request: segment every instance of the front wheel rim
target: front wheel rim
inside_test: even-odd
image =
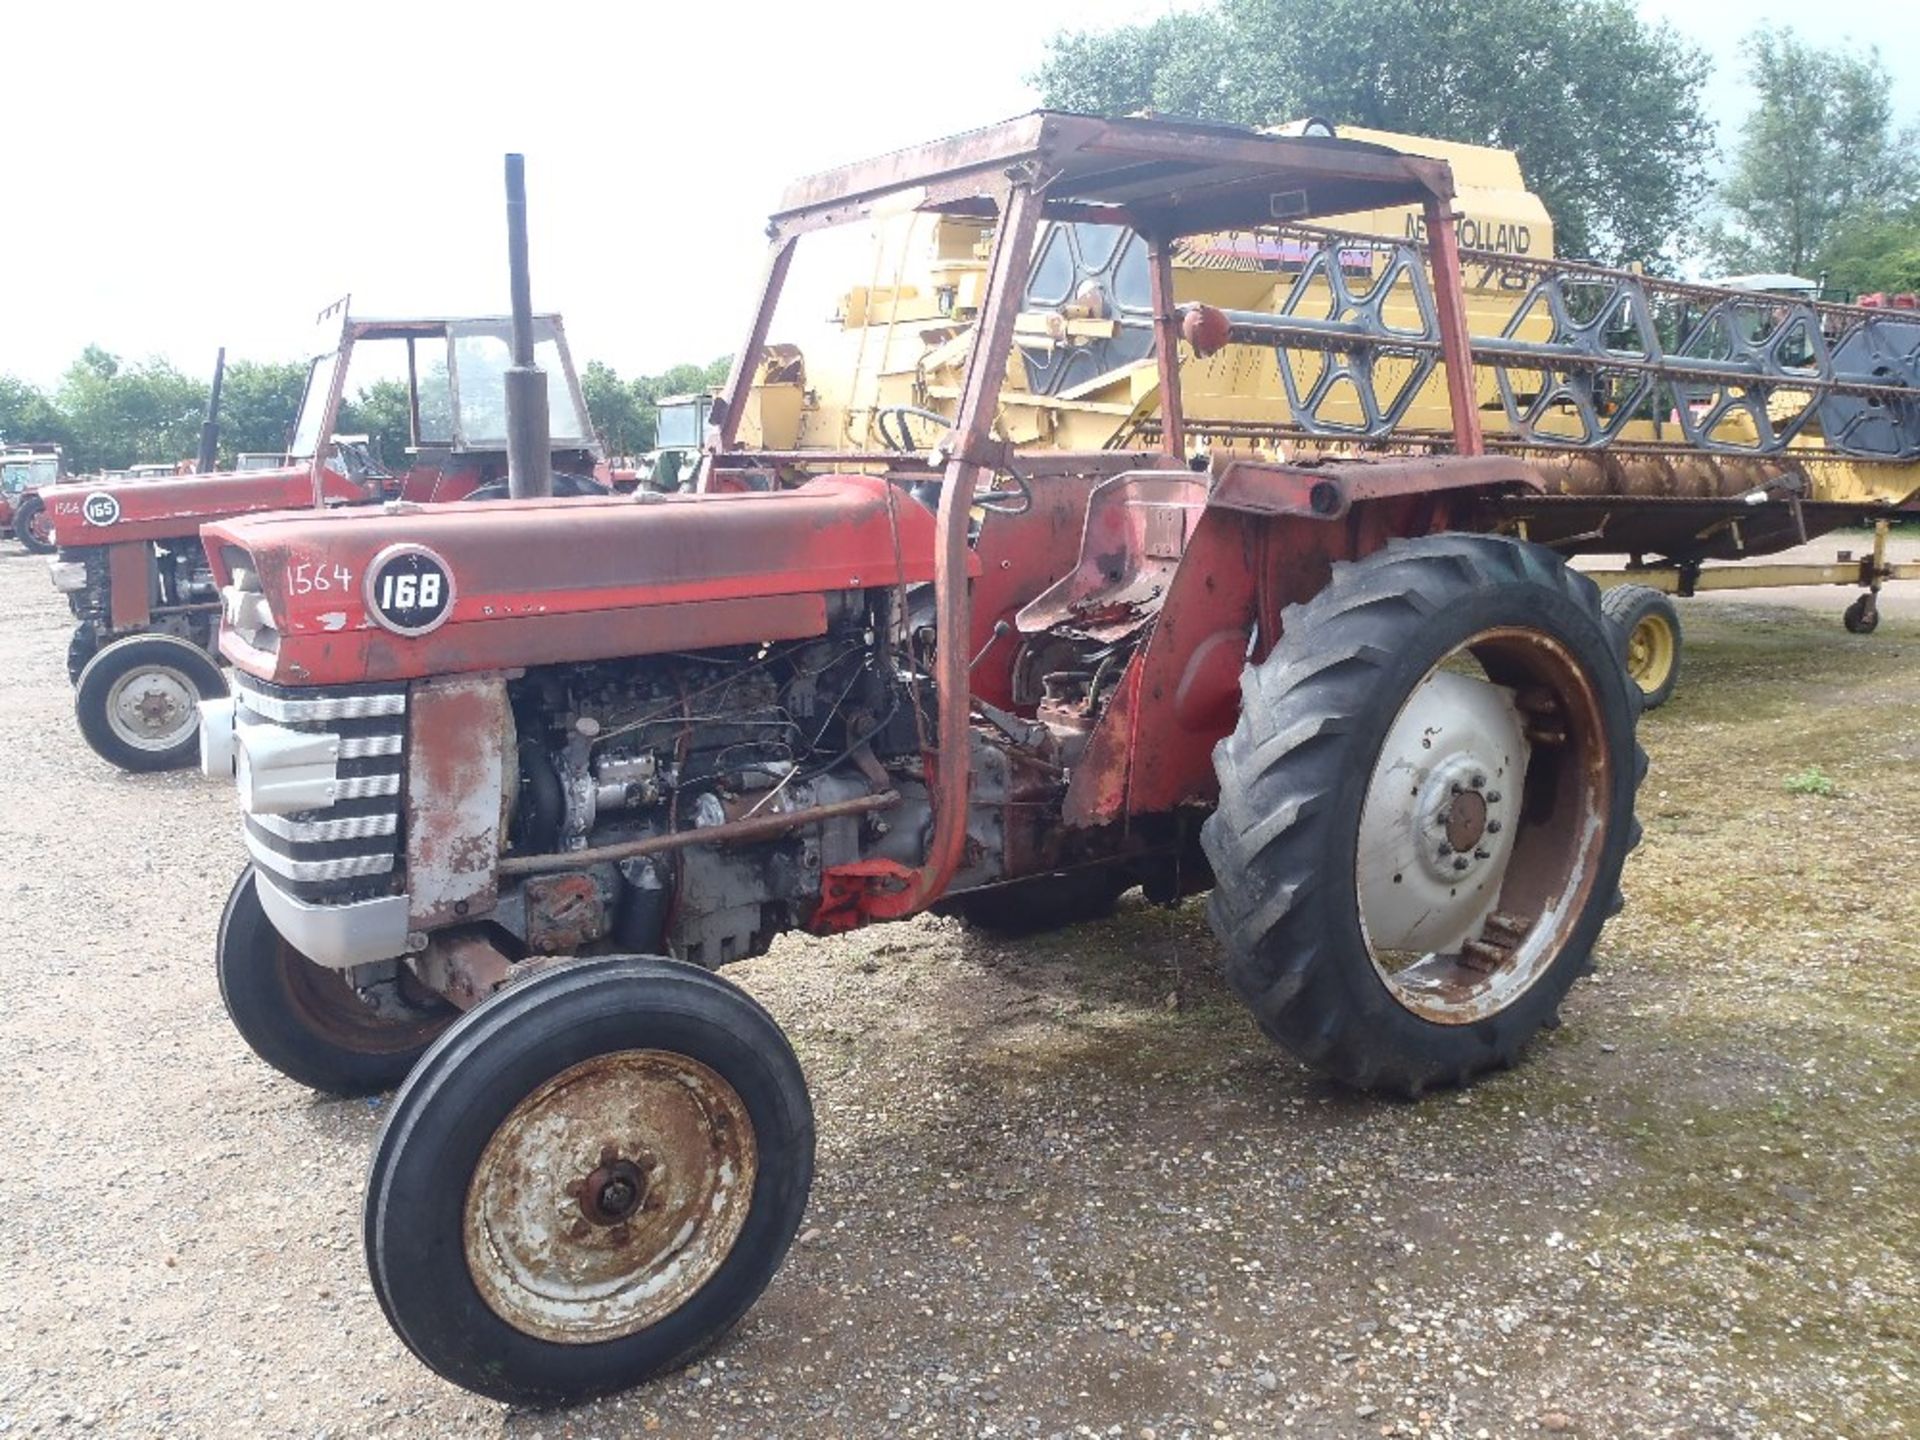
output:
[[[1587,904],[1608,830],[1612,763],[1593,681],[1566,647],[1545,632],[1505,627],[1476,634],[1430,668],[1404,702],[1381,745],[1363,802],[1355,858],[1357,912],[1362,936],[1378,980],[1396,1003],[1423,1019],[1446,1025],[1472,1024],[1510,1008],[1554,967]],[[1458,674],[1448,663],[1471,655],[1482,675]]]
[[[198,724],[198,692],[185,672],[166,665],[145,665],[132,670],[112,683],[105,701],[105,717],[115,737],[130,747],[145,752],[166,752],[192,736]]]
[[[744,1102],[725,1078],[690,1056],[643,1048],[595,1056],[552,1077],[515,1106],[490,1137],[469,1185],[464,1214],[464,1243],[469,1271],[482,1298],[497,1316],[524,1333],[563,1344],[588,1344],[620,1339],[653,1325],[689,1301],[727,1261],[747,1219],[759,1165],[755,1133]]]

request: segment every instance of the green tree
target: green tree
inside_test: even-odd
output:
[[[389,468],[404,465],[412,434],[409,389],[404,381],[388,379],[376,381],[364,387],[351,401],[343,397],[335,430],[336,435],[368,435],[375,453]]]
[[[1216,0],[1212,6],[1113,31],[1057,35],[1035,79],[1049,105],[1112,115],[1142,110],[1253,126],[1311,115],[1345,123],[1517,150],[1526,176],[1554,217],[1562,254],[1618,261],[1672,258],[1683,244],[1705,191],[1713,135],[1699,96],[1708,69],[1705,55],[1666,25],[1643,22],[1630,0],[1482,0],[1470,7],[1424,0]]]
[[[33,442],[57,443],[69,449],[72,444],[71,430],[65,418],[45,393],[35,386],[11,376],[0,375],[0,440],[10,444]]]
[[[207,396],[206,384],[179,373],[168,361],[153,359],[132,366],[97,345],[89,345],[64,374],[54,400],[66,417],[74,440],[67,458],[68,468],[78,473],[105,468],[124,468],[133,464],[191,459],[197,452]]]
[[[1782,270],[1803,275],[1831,264],[1830,250],[1848,229],[1857,227],[1912,204],[1920,187],[1920,151],[1913,131],[1894,130],[1891,77],[1875,51],[1864,56],[1807,45],[1790,31],[1759,30],[1748,40],[1751,84],[1758,100],[1744,124],[1730,171],[1718,194],[1722,218],[1709,237],[1709,252],[1728,271]]]
[[[1853,294],[1877,292],[1920,292],[1920,205],[1897,215],[1868,210],[1837,223],[1820,258],[1820,268],[1827,273],[1829,285]]]
[[[224,376],[220,421],[220,463],[230,467],[236,455],[243,452],[283,452],[287,446],[305,386],[307,367],[299,363],[270,363],[240,360],[228,365]]]
[[[655,434],[654,414],[650,404],[643,400],[635,383],[622,379],[612,367],[596,360],[588,362],[581,376],[581,386],[588,413],[608,456],[635,456],[652,448]]]

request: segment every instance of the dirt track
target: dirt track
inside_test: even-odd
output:
[[[1646,843],[1627,874],[1628,908],[1603,937],[1600,972],[1516,1072],[1414,1106],[1361,1100],[1321,1083],[1263,1043],[1216,981],[1200,909],[1148,910],[1020,947],[982,943],[950,921],[924,920],[830,944],[794,940],[734,972],[789,1027],[810,1075],[821,1130],[820,1175],[801,1243],[750,1318],[696,1368],[618,1399],[569,1412],[515,1413],[457,1392],[418,1367],[388,1330],[366,1285],[358,1240],[360,1184],[380,1105],[317,1100],[252,1059],[222,1015],[209,960],[217,914],[241,855],[231,793],[194,775],[123,777],[94,759],[74,733],[62,665],[67,622],[42,563],[0,552],[0,711],[10,782],[0,809],[0,927],[12,942],[0,1038],[0,1435],[953,1436],[1481,1435],[1888,1436],[1920,1431],[1920,1069],[1920,885],[1920,620],[1902,605],[1870,640],[1842,633],[1836,593],[1813,611],[1722,599],[1683,609],[1691,643],[1678,697],[1647,723]]]

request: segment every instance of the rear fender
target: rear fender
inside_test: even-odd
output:
[[[1263,657],[1279,636],[1283,611],[1323,589],[1335,563],[1371,554],[1392,539],[1466,526],[1484,496],[1514,489],[1539,490],[1541,482],[1526,465],[1502,457],[1440,458],[1298,466],[1236,461],[1223,466],[1182,544],[1155,619],[1075,767],[1063,808],[1068,825],[1096,826],[1218,799],[1211,749],[1233,726],[1239,706],[1239,678],[1245,663]],[[1174,531],[1162,526],[1157,537],[1164,546]]]

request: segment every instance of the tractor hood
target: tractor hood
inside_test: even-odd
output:
[[[43,490],[59,544],[65,550],[135,541],[163,540],[190,534],[207,521],[237,515],[312,506],[311,469],[305,463],[268,470],[193,475],[146,481],[124,481],[108,484],[64,483]],[[364,500],[364,493],[330,468],[324,472],[328,499]]]
[[[236,667],[263,680],[302,686],[405,679],[791,639],[825,632],[831,594],[932,579],[935,526],[929,509],[878,477],[842,474],[783,491],[634,498],[621,496],[372,508],[239,518],[208,526],[202,535],[223,599],[222,653]]]

